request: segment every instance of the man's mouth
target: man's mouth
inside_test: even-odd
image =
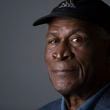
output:
[[[79,72],[79,65],[78,67],[75,63],[74,65],[69,63],[63,62],[65,63],[60,63],[54,64],[53,68],[51,70],[52,74],[61,75],[75,74]]]
[[[65,75],[63,74],[67,75],[65,74],[71,74],[77,71],[73,69],[62,69],[60,70],[53,70],[52,73],[60,75]]]

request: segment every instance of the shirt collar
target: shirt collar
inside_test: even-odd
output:
[[[61,110],[66,110],[66,106],[64,97],[62,97],[61,106]]]

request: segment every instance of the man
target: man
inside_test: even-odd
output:
[[[61,2],[56,8],[54,8],[50,14],[35,21],[33,25],[35,26],[46,23],[49,25],[46,39],[45,60],[48,67],[49,77],[52,83],[55,88],[63,97],[60,99],[52,102],[44,106],[39,110],[110,110],[110,70],[109,72],[110,64],[110,7],[102,1],[100,0],[69,0]]]

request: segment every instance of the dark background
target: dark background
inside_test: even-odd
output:
[[[47,71],[46,66],[44,62],[44,54],[45,36],[44,38],[47,28],[47,26],[45,25],[37,27],[33,27],[32,24],[36,19],[43,15],[46,15],[52,8],[58,4],[62,0],[0,0],[0,110],[37,110],[37,108],[60,96],[53,88],[48,79]],[[106,2],[110,4],[110,0],[106,0]]]

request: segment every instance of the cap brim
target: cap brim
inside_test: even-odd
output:
[[[50,14],[40,18],[33,23],[33,26],[37,26],[43,24],[49,23],[53,18],[58,17],[63,17],[64,19],[64,17],[68,18],[69,16],[70,15],[60,13],[52,13]],[[72,16],[70,16],[70,17],[71,17]]]
[[[37,20],[33,23],[33,26],[35,26],[43,24],[48,23],[51,18],[51,16],[49,15],[42,17]]]
[[[37,26],[43,24],[49,23],[52,19],[52,18],[57,17],[66,17],[64,14],[64,16],[59,13],[60,14],[56,13],[52,13],[50,14],[40,18],[33,23],[33,26]]]

